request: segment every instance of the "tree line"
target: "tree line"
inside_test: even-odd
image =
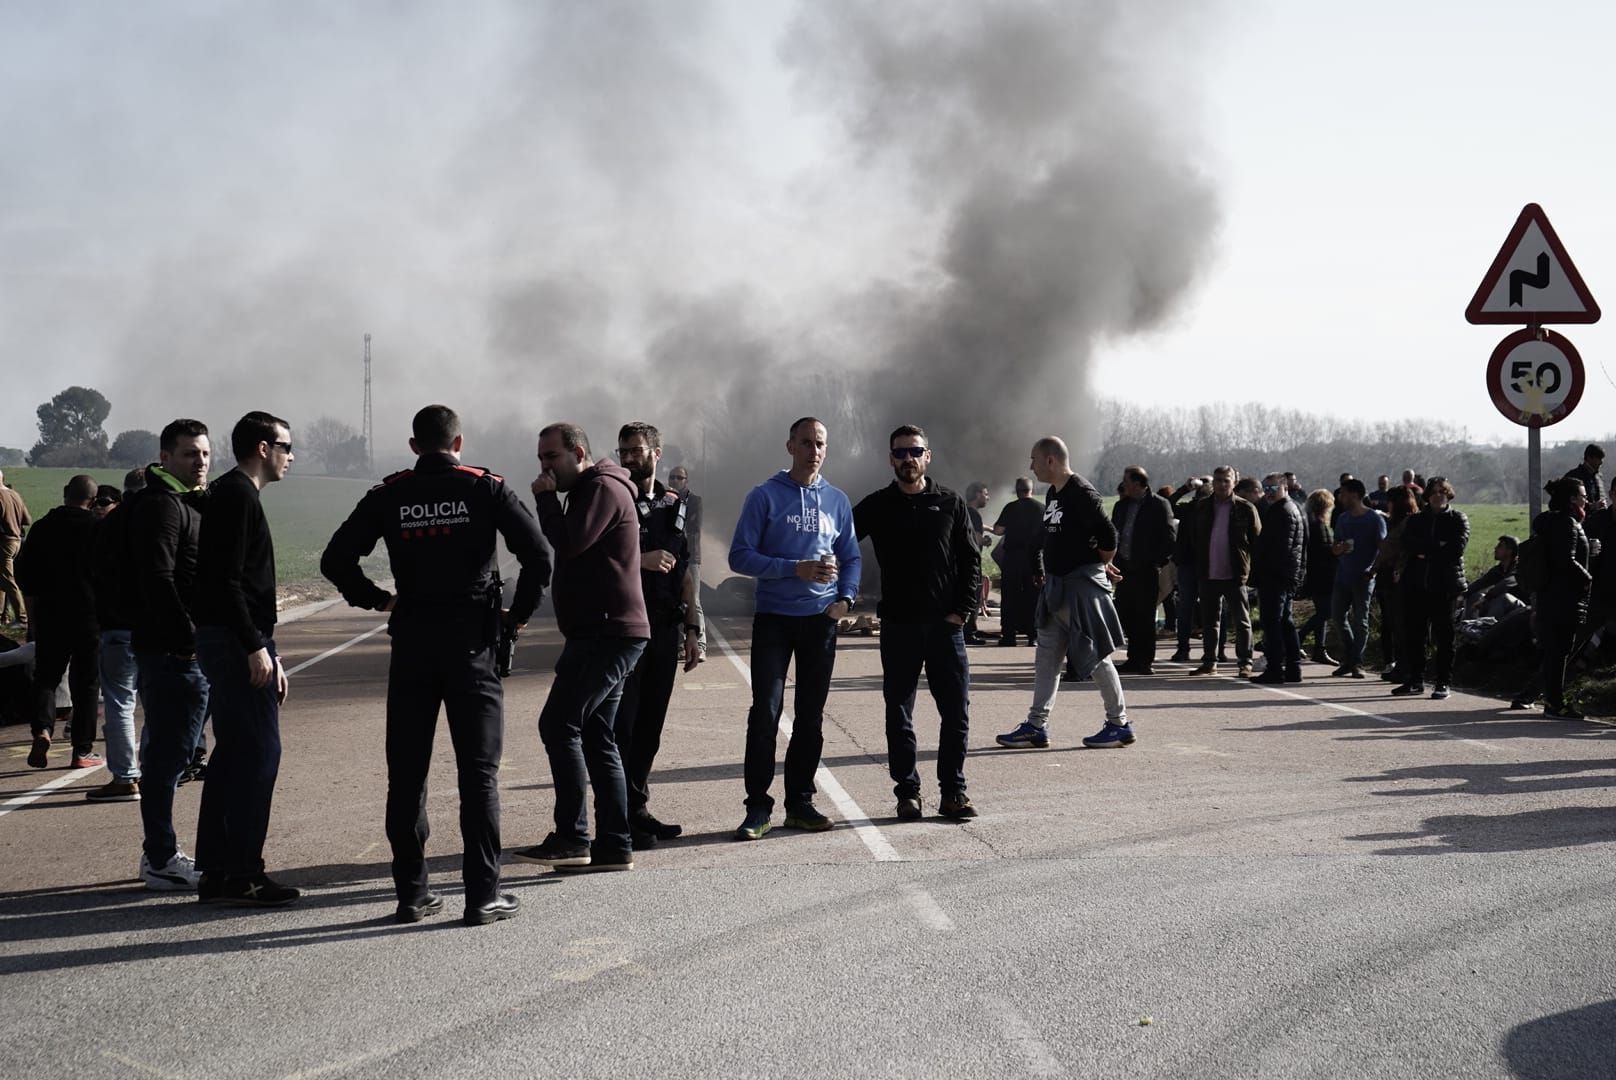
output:
[[[0,446],[0,466],[70,467],[74,468],[137,467],[159,460],[159,434],[148,429],[125,429],[109,440],[104,424],[111,411],[111,402],[94,388],[71,386],[39,405],[36,411],[39,439],[28,452]],[[369,457],[363,436],[351,425],[327,415],[297,428],[297,455],[303,471],[322,471],[330,475],[363,476],[370,472]]]

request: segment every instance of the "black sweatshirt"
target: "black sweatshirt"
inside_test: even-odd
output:
[[[261,491],[241,469],[234,469],[210,484],[207,506],[200,533],[193,612],[196,625],[228,628],[247,654],[265,648],[265,639],[272,637],[277,618],[275,589],[276,581],[273,541],[261,504]]]
[[[1041,555],[1045,572],[1052,577],[1062,577],[1080,567],[1101,563],[1100,551],[1114,551],[1119,543],[1117,529],[1105,512],[1098,491],[1083,477],[1074,473],[1060,489],[1050,488],[1046,495],[1044,515],[1045,536]]]
[[[15,568],[16,579],[25,596],[39,601],[40,609],[36,614],[41,625],[55,630],[94,633],[97,629],[95,596],[92,581],[93,546],[99,522],[93,512],[82,507],[58,506],[33,525],[16,557]]]
[[[965,619],[979,607],[980,551],[963,499],[927,477],[923,491],[912,496],[903,492],[896,481],[864,498],[853,510],[857,537],[872,539],[881,573],[881,596],[877,612],[882,618],[903,622],[931,621],[954,613]]]
[[[194,594],[198,536],[204,495],[200,492],[174,490],[154,466],[148,466],[146,486],[125,502],[125,509],[132,507],[126,572],[136,579],[139,603],[132,629],[132,648],[138,653],[168,653],[184,656],[195,655],[194,624],[189,610]]]

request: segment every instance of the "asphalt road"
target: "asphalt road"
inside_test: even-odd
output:
[[[267,855],[272,873],[307,890],[301,905],[274,913],[224,910],[140,891],[138,807],[85,804],[83,791],[106,776],[26,768],[26,731],[0,731],[0,1077],[587,1076],[1616,1077],[1616,846],[1616,729],[1510,713],[1489,699],[1391,700],[1383,683],[1331,680],[1320,666],[1283,693],[1162,664],[1159,675],[1126,682],[1138,743],[1127,750],[1083,751],[1078,741],[1101,723],[1093,684],[1062,689],[1048,751],[998,751],[992,737],[1017,723],[1030,698],[1030,649],[973,648],[971,794],[984,816],[969,824],[894,821],[875,639],[844,638],[828,710],[820,804],[839,821],[834,832],[739,842],[747,621],[720,621],[737,663],[720,646],[675,692],[652,807],[687,836],[638,857],[634,873],[564,879],[519,863],[506,871],[525,908],[517,920],[475,930],[460,925],[456,804],[447,736],[440,738],[430,802],[434,880],[450,900],[444,917],[396,927],[382,820],[385,634],[374,634],[298,672],[283,720],[285,752]],[[553,806],[536,725],[558,643],[550,618],[538,618],[508,683],[503,829],[507,849],[543,838]],[[282,627],[277,643],[294,666],[376,628],[376,617],[337,608]],[[182,838],[193,839],[199,790],[186,785],[176,803]],[[930,768],[936,715],[923,699],[921,745]]]

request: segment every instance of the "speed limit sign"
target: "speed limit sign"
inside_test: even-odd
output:
[[[1487,371],[1487,383],[1491,398],[1501,414],[1514,423],[1529,427],[1541,427],[1551,425],[1563,419],[1576,407],[1584,391],[1585,375],[1583,363],[1575,347],[1564,337],[1546,329],[1527,328],[1513,333],[1502,340],[1492,353]]]

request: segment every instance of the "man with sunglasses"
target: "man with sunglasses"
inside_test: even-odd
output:
[[[194,613],[197,658],[208,681],[215,743],[206,776],[198,822],[197,866],[203,875],[198,886],[200,902],[253,907],[281,907],[298,900],[300,890],[274,882],[264,872],[263,852],[281,755],[279,712],[288,692],[288,678],[275,650],[276,586],[273,539],[261,503],[261,488],[284,479],[294,459],[288,422],[265,412],[253,411],[240,418],[232,431],[231,443],[237,466],[212,482],[199,537]]]
[[[977,815],[966,793],[964,767],[968,738],[969,669],[964,627],[979,603],[980,560],[979,535],[963,499],[926,475],[931,459],[926,433],[916,425],[903,425],[888,437],[894,482],[863,499],[853,510],[857,536],[871,539],[881,571],[880,640],[890,774],[894,782],[899,820],[917,820],[923,815],[912,713],[922,669],[940,716],[938,775],[941,797],[940,814],[961,821]]]
[[[658,751],[678,668],[689,672],[705,659],[704,626],[690,534],[687,500],[655,479],[662,448],[659,429],[644,422],[630,422],[619,429],[617,457],[637,489],[635,507],[639,520],[640,580],[650,626],[650,638],[624,684],[614,726],[626,780],[630,832],[633,848],[643,849],[682,835],[680,825],[663,823],[649,811],[648,777]]]

